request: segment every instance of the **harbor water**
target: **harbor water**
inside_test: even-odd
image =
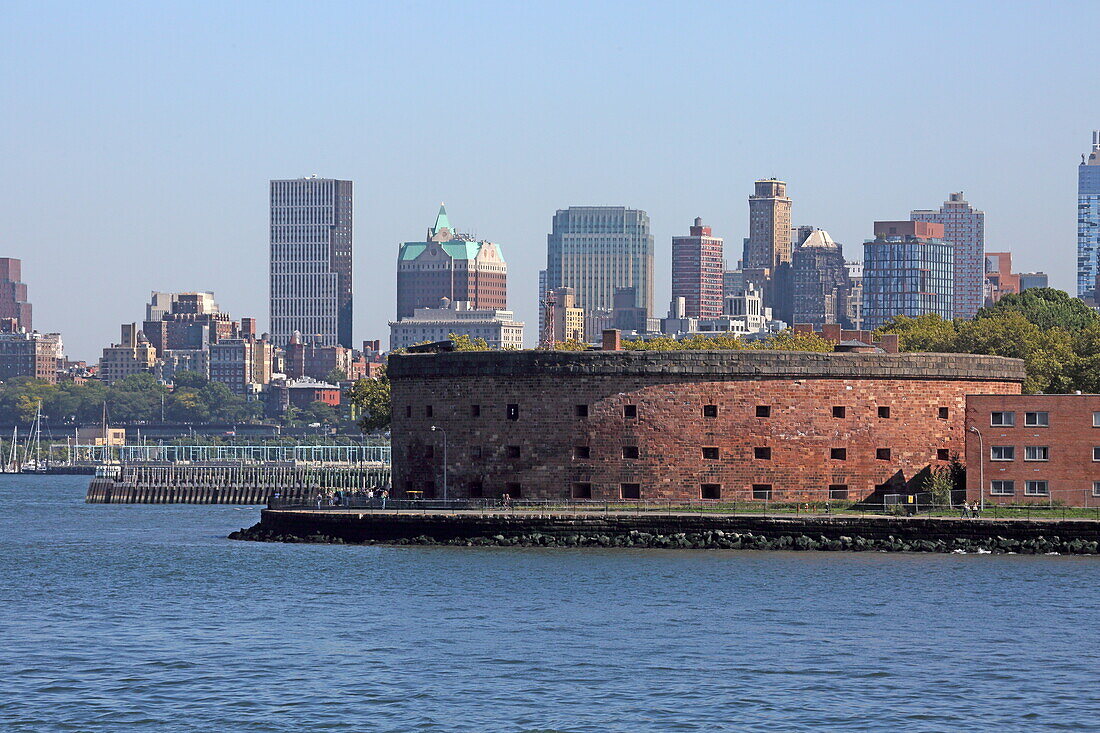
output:
[[[259,509],[232,505],[84,504],[88,476],[0,476],[0,731],[469,731],[1082,730],[1096,728],[1100,644],[1100,557],[793,552],[345,546],[237,542],[224,539],[230,531],[255,523]]]

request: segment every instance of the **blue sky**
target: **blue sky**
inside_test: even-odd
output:
[[[699,215],[724,238],[730,263],[739,258],[753,179],[775,175],[788,181],[796,223],[825,227],[856,259],[875,219],[906,218],[910,208],[934,208],[956,189],[987,214],[987,250],[1012,250],[1019,270],[1047,270],[1057,287],[1070,288],[1075,264],[1076,166],[1100,120],[1092,36],[1100,23],[1100,3],[465,3],[65,3],[6,1],[0,13],[0,256],[22,257],[39,330],[62,331],[71,357],[95,359],[123,321],[140,320],[150,290],[214,290],[224,310],[267,320],[267,180],[313,174],[355,180],[356,340],[388,337],[398,242],[420,238],[443,200],[455,225],[501,244],[510,265],[509,303],[535,333],[537,277],[553,212],[568,205],[625,205],[649,211],[657,246],[657,311],[662,316],[669,296],[670,239]]]

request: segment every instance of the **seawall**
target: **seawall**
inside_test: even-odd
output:
[[[1085,520],[960,519],[916,517],[826,516],[785,517],[748,515],[650,514],[598,514],[466,512],[445,513],[338,510],[264,509],[259,524],[231,535],[235,539],[302,542],[486,545],[507,545],[759,549],[941,551],[1059,552],[1069,554],[1097,554],[1100,550],[1100,522]]]

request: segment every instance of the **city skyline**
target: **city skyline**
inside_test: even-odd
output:
[[[1100,117],[1100,101],[1079,93],[1082,51],[1063,41],[1100,17],[1097,6],[1070,3],[1037,11],[1024,6],[933,4],[954,20],[931,36],[920,60],[890,56],[866,64],[865,39],[890,36],[912,19],[904,8],[837,8],[829,3],[786,6],[642,8],[627,14],[599,3],[585,10],[590,23],[562,24],[558,11],[537,5],[500,12],[488,4],[453,10],[403,5],[378,13],[348,5],[325,13],[200,3],[180,11],[110,5],[60,14],[34,4],[13,2],[7,17],[20,30],[0,52],[9,73],[0,82],[4,116],[0,148],[9,172],[0,202],[0,254],[22,259],[39,330],[63,332],[72,357],[92,359],[149,291],[216,290],[231,313],[256,313],[268,329],[266,259],[268,203],[264,181],[315,174],[356,181],[355,341],[384,337],[395,296],[393,272],[374,263],[392,260],[393,245],[420,231],[426,209],[444,200],[482,235],[506,246],[516,318],[537,324],[535,290],[553,210],[574,205],[623,205],[648,211],[656,248],[654,304],[659,316],[670,297],[671,238],[698,216],[727,242],[727,260],[748,233],[747,186],[771,175],[786,181],[795,205],[793,223],[820,226],[851,250],[866,238],[871,222],[932,205],[957,190],[986,214],[986,249],[1013,252],[1019,271],[1049,271],[1052,285],[1072,292],[1076,266],[1075,165]],[[448,63],[405,53],[416,29],[440,25],[481,50]],[[786,114],[762,124],[760,110],[774,103],[775,80],[814,115]],[[823,49],[787,41],[779,53],[758,29],[777,27],[791,40],[828,29],[835,41]],[[916,115],[895,100],[899,88],[934,89],[935,115]],[[682,41],[701,27],[728,27],[727,41],[717,48],[685,50]],[[443,90],[453,105],[476,114],[423,115],[424,100]],[[529,51],[532,37],[546,49],[581,49],[558,64],[541,64]],[[729,69],[751,68],[765,51],[774,62],[770,72],[729,81]],[[325,40],[303,56],[283,52],[299,40]],[[682,115],[686,99],[705,100],[708,115]],[[617,40],[609,44],[601,29],[614,26]]]

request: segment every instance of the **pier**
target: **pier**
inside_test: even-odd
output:
[[[389,488],[391,482],[389,446],[76,446],[73,465],[96,467],[85,499],[89,503],[183,503],[206,504],[264,504],[281,501],[312,502],[317,497],[348,493],[360,495]]]

